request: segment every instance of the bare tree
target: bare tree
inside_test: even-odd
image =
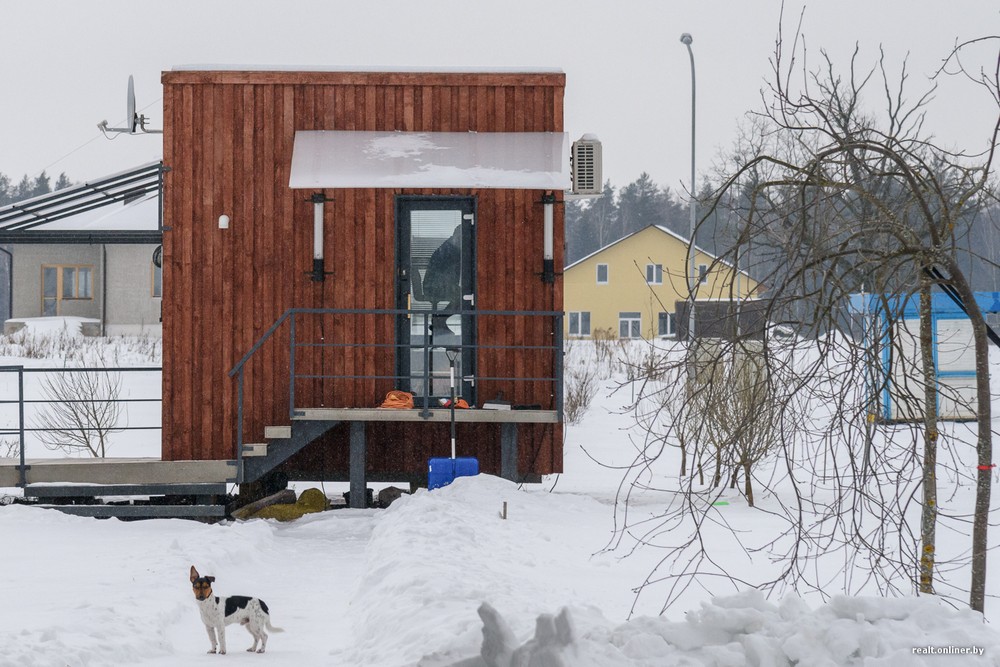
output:
[[[102,458],[106,456],[109,436],[122,428],[118,424],[122,409],[119,399],[121,392],[121,374],[105,371],[67,370],[48,375],[42,383],[42,394],[47,403],[39,412],[36,418],[36,426],[41,429],[40,438],[47,448],[72,453],[86,453],[93,457]]]
[[[762,588],[809,588],[825,593],[830,580],[819,580],[812,562],[835,553],[842,559],[845,592],[873,586],[884,593],[933,590],[935,569],[943,565],[934,550],[934,526],[941,518],[934,481],[943,473],[975,484],[975,505],[967,514],[951,513],[956,528],[968,519],[974,528],[969,558],[954,555],[950,566],[971,565],[968,605],[982,612],[985,595],[987,534],[992,468],[992,419],[986,324],[969,276],[969,267],[982,260],[963,241],[983,220],[978,214],[994,194],[990,182],[1000,127],[1000,56],[993,54],[989,68],[969,76],[998,102],[997,122],[983,130],[984,150],[971,156],[936,146],[923,127],[923,112],[935,88],[908,102],[906,66],[895,76],[888,72],[884,55],[869,69],[860,67],[857,50],[843,75],[822,51],[819,67],[810,68],[800,31],[789,45],[778,35],[765,109],[755,116],[747,140],[735,154],[703,216],[726,216],[733,242],[717,263],[746,267],[758,282],[768,285],[766,320],[772,328],[794,330],[795,340],[764,339],[760,357],[780,360],[786,382],[771,386],[767,400],[779,406],[776,430],[761,438],[777,455],[763,486],[774,498],[770,512],[787,526],[755,550],[766,551],[779,570],[753,585]],[[932,288],[949,290],[963,302],[972,326],[976,372],[975,471],[938,457],[937,383],[929,359],[897,334],[903,304]],[[691,481],[674,491],[656,526],[629,534],[678,536],[646,583],[670,583],[667,603],[701,576],[735,577],[714,564],[701,531],[706,524],[718,522],[710,490]],[[647,385],[650,391],[672,391],[684,407],[670,437],[691,439],[688,423],[704,414],[707,389],[676,381],[672,388]],[[852,294],[872,293],[885,331],[855,326]],[[760,414],[736,409],[731,399],[721,442],[752,433]],[[890,388],[907,402],[908,421],[890,422],[878,418],[878,397]],[[881,365],[881,357],[911,359],[918,372],[897,377]],[[635,406],[640,423],[656,423],[647,410],[670,402],[641,395]],[[781,422],[804,412],[811,416],[809,430]],[[691,345],[684,368],[694,367],[698,345]],[[753,388],[743,387],[738,392],[753,404]],[[747,298],[734,289],[730,297],[735,303]],[[966,44],[948,58],[956,64]],[[745,336],[736,335],[731,346],[737,350]],[[622,535],[635,527],[619,521]]]

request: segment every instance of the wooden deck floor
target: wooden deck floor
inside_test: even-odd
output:
[[[361,408],[309,408],[296,410],[295,419],[306,420],[385,422],[450,422],[452,412],[446,408],[433,408],[429,410],[429,416],[425,417],[421,408],[411,409]],[[497,410],[475,409],[456,409],[454,413],[456,423],[558,423],[558,415],[557,411],[541,410]]]
[[[28,482],[34,484],[47,483],[114,484],[230,483],[235,481],[236,475],[235,461],[217,460],[195,461],[166,461],[150,458],[112,458],[98,459],[68,458],[54,459],[26,459],[26,465],[30,467],[27,473]],[[19,483],[18,458],[0,458],[0,487],[14,487]]]

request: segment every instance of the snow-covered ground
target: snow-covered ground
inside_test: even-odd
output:
[[[615,495],[642,436],[619,408],[632,397],[610,389],[621,377],[607,378],[581,424],[567,428],[565,473],[524,488],[491,476],[463,478],[442,489],[405,496],[385,510],[334,510],[287,523],[261,520],[210,525],[180,520],[121,521],[87,519],[16,505],[0,507],[0,665],[149,665],[246,664],[387,667],[443,667],[497,664],[479,660],[483,624],[477,612],[485,602],[509,625],[510,649],[534,638],[540,615],[569,610],[572,643],[531,664],[573,667],[705,665],[1000,665],[1000,637],[988,602],[987,618],[935,597],[849,597],[836,589],[773,596],[720,577],[700,580],[660,614],[667,595],[658,583],[635,595],[664,553],[662,546],[637,548],[634,530],[612,540],[623,516]],[[252,639],[240,626],[229,626],[229,656],[205,655],[209,645],[188,580],[190,566],[216,578],[215,593],[257,595],[269,603],[273,623],[286,631],[271,636],[265,656],[244,654]],[[764,541],[771,522],[767,497],[751,509],[736,491],[725,490],[715,520],[736,529],[746,547]],[[749,581],[772,566],[767,553],[735,546],[730,530],[706,531],[720,565]],[[664,495],[653,490],[634,493],[627,522],[638,528],[661,513]],[[969,548],[968,535],[945,535],[954,552]],[[972,502],[966,489],[950,494],[950,505]],[[672,462],[653,481],[669,487]],[[331,497],[345,488],[328,484],[323,488]]]

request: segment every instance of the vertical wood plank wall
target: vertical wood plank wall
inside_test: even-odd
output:
[[[395,196],[400,195],[459,195],[477,198],[477,308],[485,310],[562,310],[562,280],[548,286],[540,280],[543,227],[542,191],[502,190],[328,190],[325,217],[325,253],[330,274],[324,282],[311,282],[312,248],[312,193],[287,187],[295,130],[456,131],[563,131],[563,73],[518,73],[251,72],[177,70],[164,73],[164,162],[171,170],[165,177],[164,210],[163,387],[163,459],[170,460],[235,458],[237,418],[237,383],[226,374],[288,307],[395,309]],[[288,424],[289,334],[287,325],[247,365],[244,393],[244,442],[262,442],[264,426]],[[426,472],[427,457],[449,454],[447,425],[374,425],[368,425],[368,472]],[[298,407],[373,407],[393,388],[391,380],[299,380],[295,387]],[[318,316],[299,320],[296,338],[316,342],[395,342],[391,318]],[[393,358],[383,350],[323,349],[320,354],[296,354],[297,374],[394,375]],[[521,425],[520,472],[549,473],[562,471],[561,425]],[[478,327],[479,344],[551,345],[550,324],[521,317],[512,324],[485,318]],[[298,470],[347,470],[347,429],[339,428],[289,461]],[[551,377],[551,361],[528,355],[501,358],[498,353],[479,352],[480,376]],[[499,437],[496,425],[462,425],[460,455],[478,456],[484,472],[499,472]],[[502,391],[511,401],[553,408],[551,382],[481,384],[480,400]],[[563,210],[556,205],[554,238],[563,239]],[[555,265],[562,267],[562,243],[555,243]],[[227,231],[217,226],[221,214],[231,217]]]

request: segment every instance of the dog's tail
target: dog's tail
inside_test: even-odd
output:
[[[266,622],[266,626],[269,631],[276,633],[283,633],[284,629],[272,625],[269,618],[268,618]]]

